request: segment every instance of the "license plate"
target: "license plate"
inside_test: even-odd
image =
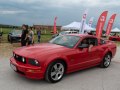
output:
[[[11,64],[10,63],[11,68],[15,71],[17,71],[17,69],[15,65]]]

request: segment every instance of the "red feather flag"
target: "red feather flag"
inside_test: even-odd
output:
[[[108,12],[109,11],[104,11],[100,16],[97,24],[96,31],[96,35],[99,39],[102,35],[102,32],[105,24]]]
[[[57,32],[56,25],[57,17],[55,17],[54,22],[54,28],[53,33],[56,34]]]
[[[116,17],[116,14],[113,14],[110,18],[108,23],[106,31],[106,35],[109,36],[111,32],[114,21]]]

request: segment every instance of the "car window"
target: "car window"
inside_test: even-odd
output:
[[[74,32],[74,34],[77,34],[77,32]]]
[[[61,33],[60,31],[60,34],[65,35],[66,33],[66,31],[62,31]]]
[[[89,45],[92,44],[93,46],[97,46],[98,45],[98,41],[97,38],[89,38]]]
[[[79,45],[85,44],[90,45],[97,46],[98,45],[98,41],[97,38],[86,38],[84,39],[83,39]]]
[[[101,45],[106,44],[106,41],[101,39],[100,38],[100,43]]]

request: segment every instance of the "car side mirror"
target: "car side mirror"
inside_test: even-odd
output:
[[[88,48],[90,46],[87,44],[83,44],[79,46],[78,47],[78,48],[83,49],[84,48]]]

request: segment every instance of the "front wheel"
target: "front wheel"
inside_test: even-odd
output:
[[[59,81],[63,78],[65,71],[65,66],[63,62],[61,61],[56,61],[52,63],[48,66],[46,73],[45,78],[48,82],[55,83]]]
[[[100,65],[102,68],[106,68],[110,66],[111,60],[111,54],[107,53],[109,54],[106,54],[103,60]]]

